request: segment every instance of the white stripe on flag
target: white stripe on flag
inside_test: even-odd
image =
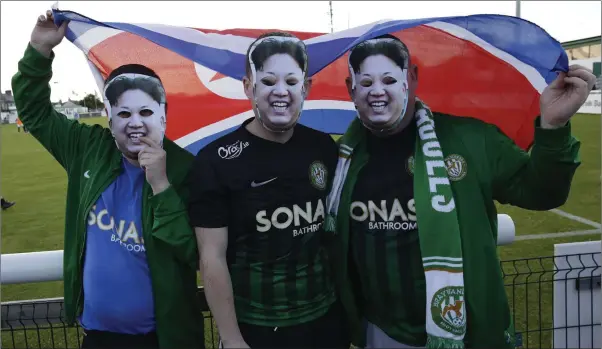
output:
[[[547,84],[545,80],[537,70],[531,66],[524,63],[508,53],[497,48],[486,41],[480,38],[471,32],[457,25],[437,21],[423,25],[438,29],[457,37],[471,42],[475,44],[500,59],[510,64],[525,77],[540,94],[546,88]]]
[[[218,133],[239,125],[247,119],[253,116],[253,110],[249,110],[204,127],[197,130],[176,140],[175,143],[181,147],[185,147],[197,141],[213,134]],[[338,101],[332,100],[313,100],[304,102],[304,110],[328,109],[343,110],[356,110],[353,102]]]
[[[87,56],[86,55],[86,60],[90,68],[99,90],[102,95],[102,91],[104,91],[104,80],[100,72],[94,64],[89,60]],[[101,99],[103,103],[107,103],[105,100],[104,96],[101,95]],[[105,104],[105,108],[110,111],[110,106],[108,109]],[[112,115],[108,115],[109,119]]]
[[[111,37],[116,35],[122,33],[123,31],[105,27],[97,26],[87,31],[77,38],[73,43],[75,45],[83,51],[87,55],[92,48],[96,45]],[[79,24],[76,22],[71,22],[68,26]]]
[[[235,127],[241,124],[247,119],[253,116],[253,109],[245,112],[238,114],[220,121],[204,127],[193,132],[176,140],[175,143],[181,147],[185,147],[197,141],[213,134],[221,132],[230,128]]]
[[[256,39],[247,37],[228,34],[206,33],[192,28],[155,24],[136,24],[136,26],[174,38],[191,43],[228,51],[239,54],[245,55],[250,44]]]

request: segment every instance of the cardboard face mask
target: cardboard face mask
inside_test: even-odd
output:
[[[166,93],[160,81],[156,78],[145,75],[125,73],[117,76],[108,82],[104,89],[103,97],[109,120],[110,127],[118,147],[126,156],[137,159],[137,155],[146,145],[138,138],[145,137],[162,146],[166,128]]]
[[[358,72],[354,71],[349,59],[348,64],[351,80],[351,85],[353,100],[357,110],[357,116],[367,129],[379,132],[387,132],[395,128],[402,121],[406,114],[409,97],[408,71],[407,66],[401,68],[392,60],[381,53],[367,56],[362,62]],[[379,38],[365,41],[359,45],[371,45],[381,42],[392,42],[396,40],[389,38]]]
[[[253,108],[260,123],[267,129],[273,132],[284,132],[291,129],[297,122],[301,114],[306,93],[305,88],[305,80],[307,69],[307,56],[303,57],[305,64],[301,67],[291,55],[286,53],[279,53],[269,56],[262,64],[261,70],[257,70],[256,65],[252,58],[252,54],[260,44],[268,45],[272,42],[292,42],[299,45],[305,54],[305,48],[303,42],[297,38],[275,36],[263,38],[254,43],[249,52],[249,59],[251,74],[250,78],[253,88]]]

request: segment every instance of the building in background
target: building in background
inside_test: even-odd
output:
[[[11,90],[8,90],[4,93],[0,93],[0,123],[16,123],[17,118],[18,116],[16,107]],[[71,119],[77,119],[83,115],[88,116],[89,112],[88,108],[77,104],[70,100],[64,103],[58,102],[52,104],[56,111],[65,115]],[[95,113],[99,115],[100,117],[100,113]]]
[[[598,78],[598,82],[596,89],[600,89],[602,84],[600,84],[602,52],[602,36],[597,36],[561,43],[566,52],[570,62],[570,64],[579,64],[591,69]]]
[[[82,114],[88,113],[88,108],[77,104],[69,99],[66,103],[53,103],[53,106],[56,111],[65,115],[71,119],[78,118]]]
[[[6,90],[5,93],[0,93],[0,123],[15,123],[17,118],[17,112],[11,90]]]

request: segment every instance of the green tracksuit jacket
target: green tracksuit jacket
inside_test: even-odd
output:
[[[47,59],[28,44],[23,58],[18,62],[18,73],[11,79],[15,102],[20,119],[33,136],[47,149],[66,171],[68,178],[64,239],[64,293],[65,315],[69,324],[74,324],[83,307],[83,266],[86,236],[86,224],[89,212],[101,194],[121,173],[122,154],[117,148],[110,130],[99,125],[89,126],[67,118],[53,109],[51,103],[49,82],[52,75],[51,67],[54,55]],[[143,190],[142,213],[143,236],[153,286],[156,328],[161,348],[203,348],[203,321],[197,294],[197,281],[198,252],[194,232],[189,224],[185,203],[188,195],[183,184],[194,156],[166,138],[163,145],[167,155],[167,176],[172,186],[155,196],[146,181]]]
[[[578,156],[580,144],[571,134],[570,124],[556,130],[547,130],[539,128],[539,118],[535,124],[534,144],[530,153],[524,152],[494,126],[472,118],[454,117],[434,113],[436,133],[445,157],[454,154],[466,160],[458,170],[465,176],[458,180],[451,181],[457,210],[463,249],[465,293],[467,308],[467,331],[464,344],[469,348],[512,348],[514,330],[496,249],[497,233],[497,213],[494,201],[531,210],[549,210],[563,205],[568,196],[573,175],[580,163]],[[332,250],[333,269],[340,298],[345,308],[352,327],[353,345],[365,346],[365,329],[358,294],[361,287],[349,268],[350,252],[349,210],[353,191],[358,174],[369,159],[365,141],[356,146],[343,189],[337,217],[335,238]],[[378,326],[394,332],[395,325],[384,323]],[[345,135],[340,141],[344,142]]]

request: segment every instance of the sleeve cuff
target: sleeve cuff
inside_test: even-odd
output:
[[[153,210],[156,216],[160,216],[171,213],[171,212],[180,210],[182,209],[182,205],[181,199],[179,195],[171,184],[167,189],[156,195],[150,195],[149,199],[149,203]]]
[[[55,56],[53,51],[51,51],[50,57],[46,57],[40,53],[39,53],[29,42],[25,51],[24,56],[21,62],[20,70],[24,70],[24,67],[28,75],[34,75],[44,76],[51,72],[52,64]]]
[[[563,148],[567,145],[571,143],[572,138],[571,131],[571,126],[570,119],[565,126],[554,129],[545,129],[541,128],[540,119],[539,115],[535,121],[534,143],[540,146],[548,148]]]

